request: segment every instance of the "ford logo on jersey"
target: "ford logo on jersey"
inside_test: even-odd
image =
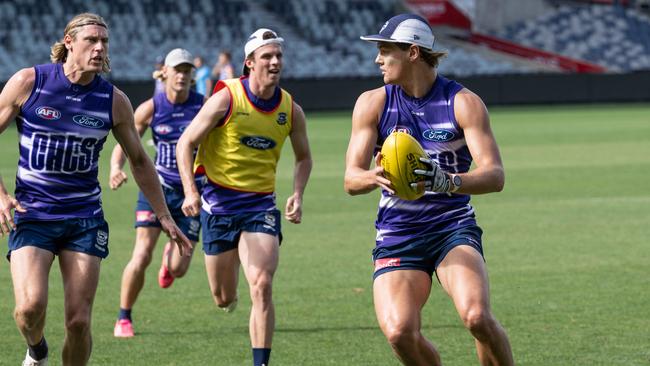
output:
[[[171,126],[163,124],[164,125],[159,125],[154,128],[154,131],[159,134],[164,135],[171,133],[173,130],[173,128]]]
[[[85,115],[77,115],[73,116],[73,121],[77,124],[81,126],[96,129],[100,128],[104,126],[104,122],[100,119],[91,116]]]
[[[268,138],[260,136],[245,136],[239,141],[245,145],[251,148],[262,150],[272,149],[276,146],[276,142]]]
[[[440,129],[428,129],[423,132],[423,136],[426,140],[438,142],[444,142],[452,140],[455,136],[454,132],[448,130]]]
[[[53,108],[46,106],[41,106],[36,109],[36,114],[41,118],[48,120],[56,120],[60,118],[61,117],[61,113],[57,110]]]

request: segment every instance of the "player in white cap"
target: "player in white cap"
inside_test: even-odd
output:
[[[186,49],[176,48],[169,52],[165,59],[163,68],[153,76],[164,81],[165,89],[144,102],[135,110],[135,125],[141,137],[150,127],[156,148],[155,166],[170,213],[182,231],[191,241],[194,246],[198,240],[200,226],[199,217],[186,217],[180,209],[184,198],[181,181],[176,166],[175,146],[179,137],[203,105],[204,96],[191,90],[192,73],[194,68],[192,55]],[[151,261],[152,254],[161,232],[160,222],[146,197],[139,192],[135,213],[136,241],[131,259],[124,269],[121,283],[120,310],[114,329],[114,337],[134,337],[131,311],[144,284],[146,269]],[[168,288],[176,278],[183,277],[190,265],[191,255],[183,256],[168,242],[164,246],[162,263],[158,276],[159,287]],[[117,145],[112,152],[109,185],[114,191],[127,181],[127,174],[122,170],[126,157],[121,147]]]
[[[177,161],[185,192],[184,213],[189,216],[201,215],[203,247],[209,283],[216,305],[230,312],[237,303],[237,290],[240,262],[249,285],[252,304],[250,319],[250,332],[254,366],[268,365],[270,355],[275,319],[272,297],[272,280],[278,264],[281,237],[280,214],[275,202],[275,173],[283,144],[289,136],[295,157],[293,194],[287,199],[284,216],[289,222],[297,224],[302,221],[302,199],[312,166],[304,113],[289,93],[278,86],[283,65],[282,40],[273,30],[263,28],[256,31],[250,36],[245,46],[244,77],[219,81],[212,96],[194,119],[179,141],[177,147]],[[200,194],[194,183],[194,172],[207,175],[208,181]],[[198,150],[195,163],[192,152],[197,146]]]

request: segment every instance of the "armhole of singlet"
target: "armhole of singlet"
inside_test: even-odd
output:
[[[463,132],[462,128],[459,125],[457,119],[456,121],[455,112],[455,98],[458,93],[464,89],[463,85],[457,84],[458,86],[456,91],[452,93],[453,94],[449,96],[449,101],[448,116],[454,127],[458,132],[462,134]]]
[[[32,89],[28,98],[25,102],[21,107],[20,109],[25,109],[25,110],[32,106],[36,99],[35,95],[36,91],[42,87],[43,81],[42,73],[37,66],[34,66],[35,73],[34,78],[34,84],[32,87]]]
[[[109,95],[109,102],[110,108],[108,108],[109,119],[111,127],[111,129],[114,125],[113,116],[113,107],[115,90],[115,86],[114,86],[110,84]]]
[[[149,123],[149,128],[153,129],[154,118],[156,115],[157,107],[158,109],[157,96],[159,94],[156,94],[152,99],[153,107],[153,111],[150,122]]]
[[[294,103],[293,96],[287,92],[290,103],[289,101],[289,104],[290,105],[289,112],[290,113],[289,120],[290,125],[289,128],[290,133],[293,129],[294,123]],[[306,118],[304,118],[305,120],[305,124],[306,122]],[[283,91],[282,91],[283,93],[285,92]]]
[[[221,127],[225,126],[232,113],[233,109],[234,101],[234,97],[232,92],[229,87],[225,82],[220,80],[221,81],[218,81],[214,88],[213,95],[217,93],[219,91],[224,88],[226,88],[230,96],[230,100],[228,110],[227,110],[225,115],[219,121],[216,126],[217,127]]]
[[[389,102],[389,85],[385,85],[384,87],[385,99],[383,108],[382,113],[378,122],[377,127],[378,136],[378,140],[375,145],[379,145],[379,140],[382,139],[381,134],[380,126],[385,122],[387,110],[388,110]]]

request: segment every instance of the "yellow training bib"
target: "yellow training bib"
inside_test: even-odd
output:
[[[291,131],[292,125],[292,96],[282,88],[279,105],[273,110],[268,112],[258,109],[248,98],[241,79],[229,79],[222,81],[229,90],[231,97],[231,108],[223,124],[213,129],[199,146],[194,165],[194,172],[205,172],[209,180],[221,186],[241,191],[267,193],[274,192],[276,168],[284,142]]]

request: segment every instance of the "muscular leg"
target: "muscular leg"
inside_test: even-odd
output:
[[[256,232],[242,232],[239,245],[239,254],[246,278],[249,284],[252,306],[249,326],[250,330],[251,343],[253,348],[271,348],[275,319],[274,306],[272,300],[272,281],[279,262],[279,243],[278,238],[269,234]]]
[[[217,306],[221,308],[225,308],[235,300],[237,295],[237,290],[239,267],[239,263],[238,250],[234,249],[215,255],[205,255],[205,263],[210,289],[214,300]]]
[[[168,258],[163,258],[163,260],[166,260],[167,267],[170,272],[174,278],[180,278],[184,276],[189,268],[192,259],[192,255],[188,256],[181,256],[178,248],[176,244],[172,244],[172,249],[169,254]],[[196,242],[192,242],[193,248],[194,249],[196,245]],[[170,243],[168,242],[166,245]]]
[[[92,347],[91,328],[91,312],[99,278],[100,266],[100,258],[83,253],[64,250],[59,254],[59,262],[61,270],[64,288],[65,327],[66,333],[63,349],[63,365],[86,365],[90,356]]]
[[[131,259],[123,271],[121,286],[120,301],[120,307],[123,309],[131,309],[136,301],[138,295],[144,284],[146,267],[150,264],[152,257],[152,253],[161,231],[161,228],[151,227],[138,227],[136,230],[136,240],[135,245]]]
[[[430,293],[431,279],[427,273],[419,270],[397,270],[382,274],[375,279],[373,286],[373,295],[376,314],[380,327],[398,358],[404,365],[441,365],[440,358],[434,347],[421,333],[421,310],[425,304]]]
[[[19,330],[29,345],[36,345],[43,338],[48,298],[48,282],[49,272],[55,255],[47,250],[31,246],[26,246],[12,252],[10,264],[16,305],[14,312],[15,321]]]
[[[512,353],[508,338],[505,331],[491,313],[489,299],[489,288],[487,274],[483,259],[475,249],[469,246],[463,245],[451,250],[437,268],[437,275],[443,287],[452,299],[457,310],[465,326],[471,333],[475,339],[479,361],[483,365],[514,365]]]

